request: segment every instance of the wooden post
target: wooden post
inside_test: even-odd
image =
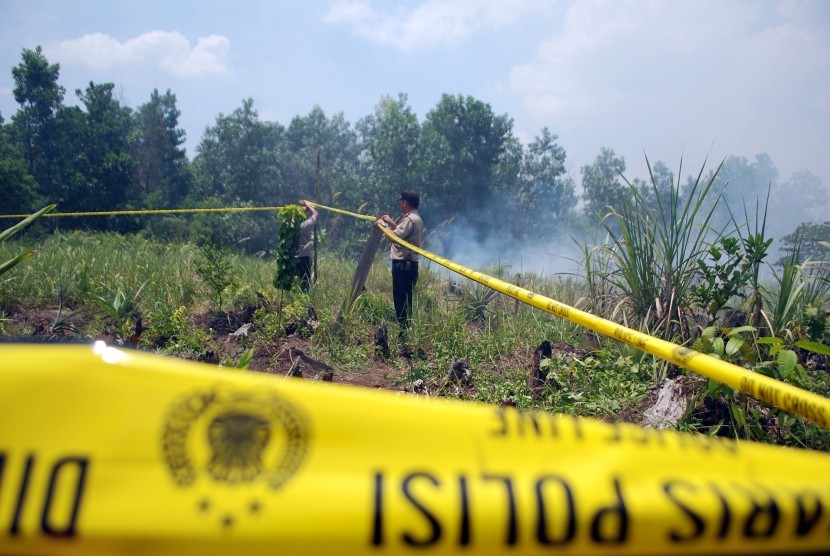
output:
[[[369,237],[366,243],[354,275],[350,291],[348,296],[340,310],[333,326],[333,332],[336,334],[341,326],[344,315],[352,306],[358,297],[363,291],[367,277],[379,246],[383,234],[377,226],[373,224]]]

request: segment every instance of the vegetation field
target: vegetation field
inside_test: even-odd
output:
[[[0,282],[0,338],[5,341],[41,342],[90,341],[95,339],[226,368],[228,372],[258,372],[468,400],[642,424],[821,450],[830,450],[830,432],[725,387],[459,277],[432,263],[423,265],[417,289],[413,325],[405,340],[398,337],[391,300],[391,279],[384,251],[378,253],[363,293],[334,326],[346,298],[356,260],[320,248],[318,281],[309,293],[274,288],[274,259],[223,250],[208,244],[168,243],[138,235],[73,231],[0,243],[0,261],[35,248],[37,254],[2,275]],[[586,250],[584,277],[520,274],[505,265],[482,269],[487,273],[568,304],[679,342],[826,396],[830,390],[826,355],[821,352],[826,320],[820,299],[808,298],[811,285],[801,267],[789,268],[790,279],[799,281],[787,301],[783,277],[766,295],[770,306],[762,318],[785,326],[776,336],[748,324],[744,313],[738,326],[725,324],[717,309],[687,316],[677,307],[658,314],[651,303],[639,317],[631,289],[620,277],[619,250]],[[666,382],[677,385],[681,415],[669,421],[656,422],[648,415]],[[711,292],[726,288],[713,260],[699,264],[715,277],[707,289],[686,295],[713,309]],[[722,244],[721,258],[733,248],[746,263],[743,247]],[[810,350],[796,346],[798,339],[811,339]],[[777,317],[781,302],[788,307],[789,317]],[[388,335],[388,352],[382,341],[384,329]],[[782,353],[794,356],[790,366]]]

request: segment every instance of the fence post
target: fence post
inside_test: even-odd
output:
[[[354,275],[350,291],[337,316],[332,330],[336,334],[339,330],[344,316],[352,306],[359,295],[363,292],[366,280],[380,243],[383,234],[377,226],[373,224],[370,234],[365,246]]]

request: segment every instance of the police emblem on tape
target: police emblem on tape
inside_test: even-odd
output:
[[[236,486],[263,482],[271,490],[279,489],[297,472],[307,455],[311,431],[310,421],[301,409],[274,393],[224,391],[217,388],[206,391],[194,392],[182,398],[172,406],[165,423],[163,434],[163,448],[164,458],[175,482],[181,486],[192,486],[201,475],[213,483]]]

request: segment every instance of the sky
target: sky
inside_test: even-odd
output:
[[[60,64],[60,84],[66,88],[66,104],[77,104],[76,89],[85,89],[89,83],[113,82],[123,103],[134,108],[148,101],[153,89],[175,93],[191,159],[205,129],[252,98],[261,119],[288,125],[293,117],[306,115],[318,104],[329,117],[341,112],[352,125],[372,112],[382,97],[404,94],[421,122],[444,94],[472,96],[489,104],[495,114],[511,117],[515,134],[527,144],[547,126],[567,153],[567,170],[579,185],[581,167],[592,163],[604,146],[626,160],[628,178],[646,177],[645,160],[665,162],[679,176],[695,174],[708,158],[707,169],[728,156],[770,155],[785,182],[796,170],[807,169],[830,187],[830,2],[819,0],[433,0],[187,1],[90,1],[0,0],[0,112],[7,121],[16,110],[11,69],[20,63],[22,49],[41,45],[49,62]]]

